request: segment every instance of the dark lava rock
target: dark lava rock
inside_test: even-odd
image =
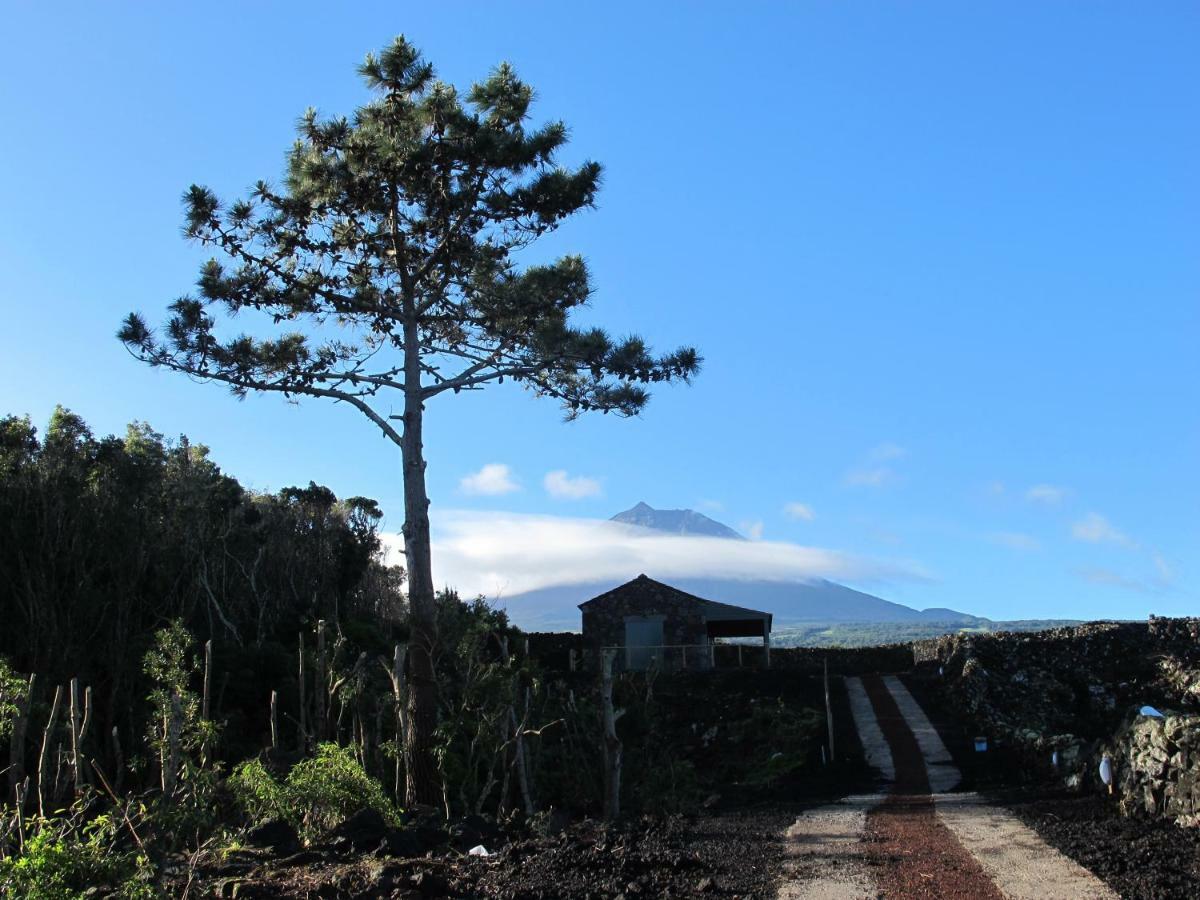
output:
[[[392,830],[380,813],[372,809],[363,809],[351,816],[329,833],[329,845],[337,853],[358,853],[373,852],[380,848]]]
[[[279,855],[287,855],[297,852],[301,847],[300,839],[294,827],[285,821],[275,820],[259,826],[250,831],[246,837],[246,843],[250,846],[269,849]]]
[[[499,827],[493,822],[482,816],[476,815],[471,815],[460,820],[450,827],[450,833],[451,841],[457,849],[468,849],[479,844],[487,846],[489,850],[493,849],[501,833]]]

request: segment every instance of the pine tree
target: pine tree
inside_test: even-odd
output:
[[[412,631],[410,655],[410,746],[406,747],[407,802],[436,802],[440,796],[431,751],[437,708],[430,657],[434,610],[422,426],[427,401],[509,379],[561,402],[569,419],[590,409],[630,416],[644,408],[650,383],[691,379],[700,361],[691,347],[657,357],[635,336],[616,341],[601,329],[576,327],[570,318],[592,295],[584,259],[570,255],[548,264],[520,267],[513,255],[594,202],[602,171],[595,161],[570,169],[555,162],[568,137],[563,122],[528,127],[533,90],[505,63],[461,97],[403,36],[377,55],[369,54],[359,71],[374,96],[351,117],[322,118],[312,109],[301,118],[281,188],[259,181],[249,198],[225,206],[209,189],[194,185],[185,193],[186,237],[225,254],[202,265],[197,294],[173,301],[163,332],[156,334],[139,314],[128,315],[117,336],[140,360],[227,385],[239,398],[252,391],[327,398],[354,406],[401,449],[405,506],[404,539]],[[218,337],[218,318],[251,310],[266,314],[273,336]],[[402,399],[403,415],[383,413],[388,397]]]

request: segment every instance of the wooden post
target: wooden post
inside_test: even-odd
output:
[[[576,651],[574,648],[570,648],[568,657],[569,665],[569,671],[574,672],[576,671]]]
[[[272,751],[278,751],[279,747],[277,707],[277,691],[272,690],[270,696],[270,721],[271,747]]]
[[[765,668],[771,668],[770,635],[769,626],[765,620],[763,626],[764,630],[763,634],[765,657]]]
[[[681,668],[685,670],[687,669],[687,644],[681,646]]]
[[[79,681],[77,677],[69,680],[69,716],[71,747],[71,768],[74,790],[78,793],[85,784],[80,744],[82,729],[81,725],[83,716]]]
[[[212,643],[211,639],[204,644],[204,662],[202,690],[201,718],[206,722],[211,719],[211,688],[212,666]],[[208,744],[206,739],[200,749],[202,765],[206,764],[208,759]]]
[[[15,791],[25,779],[25,748],[29,714],[36,682],[36,674],[30,674],[25,696],[16,706],[16,714],[13,721],[9,757],[9,781],[10,791]]]
[[[166,729],[166,744],[162,777],[162,784],[164,795],[169,798],[174,794],[178,778],[182,722],[183,717],[181,698],[178,692],[173,692],[170,699],[170,704]]]
[[[47,815],[49,805],[46,790],[47,769],[54,727],[56,723],[61,700],[62,686],[60,685],[55,687],[55,692],[49,717],[43,733],[43,740],[39,758],[38,775],[38,791],[39,813],[44,819]]]
[[[306,676],[304,656],[304,642],[303,631],[299,636],[298,665],[299,733],[299,749],[303,752],[307,750],[308,746],[307,711],[306,694]]]
[[[620,817],[620,791],[622,744],[616,733],[615,724],[620,715],[613,708],[613,666],[615,650],[605,650],[602,655],[601,678],[601,701],[604,730],[603,752],[604,760],[604,797],[603,810],[606,821],[614,821]]]
[[[526,636],[523,643],[524,655],[526,659],[530,656],[530,639]]]
[[[206,721],[211,719],[211,694],[212,672],[212,643],[211,639],[205,642],[204,653],[204,661],[202,707],[201,717]]]
[[[111,740],[113,752],[114,764],[116,767],[114,778],[118,794],[123,786],[125,763],[119,735],[118,727],[114,726],[111,731]]]
[[[326,729],[325,693],[326,689],[326,659],[325,620],[319,620],[317,627],[317,649],[316,668],[314,681],[315,727],[315,739],[318,743],[325,739]]]
[[[740,642],[737,646],[737,652],[738,664],[739,668],[743,667],[743,646]]]
[[[708,643],[710,668],[715,669],[715,642],[710,638]]]
[[[832,709],[830,698],[828,667],[828,657],[824,657],[824,672],[823,676],[824,684],[824,692],[827,722],[829,754],[829,758],[831,762],[835,760],[835,745]]]

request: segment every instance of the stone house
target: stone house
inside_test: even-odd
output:
[[[628,669],[645,669],[654,662],[667,668],[710,668],[714,663],[713,639],[727,637],[756,637],[762,639],[766,664],[770,664],[770,637],[772,614],[704,599],[649,578],[643,574],[635,579],[581,604],[583,639],[596,659],[604,649],[616,649],[619,666]]]

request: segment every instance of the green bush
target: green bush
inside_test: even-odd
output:
[[[238,766],[228,782],[235,800],[251,822],[257,824],[281,818],[293,825],[307,843],[363,809],[376,810],[390,825],[399,826],[398,812],[388,799],[381,785],[367,774],[349,749],[330,743],[319,745],[316,755],[297,764],[281,783],[257,760],[247,761]]]
[[[66,818],[32,821],[30,825],[33,835],[26,840],[24,853],[0,860],[0,896],[36,900],[82,900],[88,887],[105,886],[112,889],[110,896],[124,900],[153,900],[161,895],[154,886],[154,870],[149,860],[141,853],[123,852],[114,845],[118,826],[114,818],[105,815],[95,818],[79,829]]]

